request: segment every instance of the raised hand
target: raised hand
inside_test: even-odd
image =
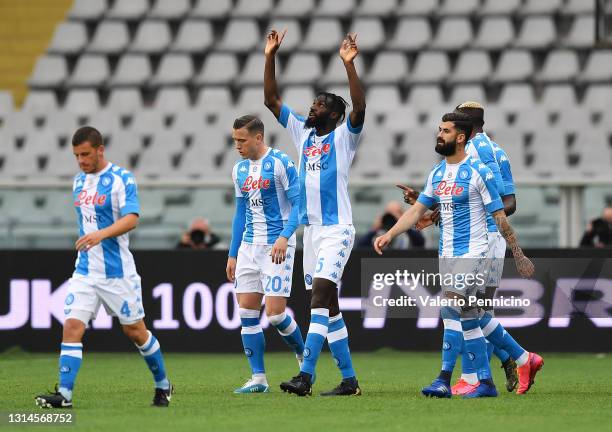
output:
[[[345,63],[352,62],[358,53],[358,48],[356,43],[357,33],[348,33],[342,42],[339,52],[340,56]]]
[[[274,55],[279,48],[287,32],[287,28],[283,30],[282,34],[279,34],[274,28],[267,34],[267,41],[265,49],[265,55]]]

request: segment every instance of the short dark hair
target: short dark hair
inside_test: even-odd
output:
[[[90,126],[85,126],[78,129],[74,134],[72,138],[72,145],[77,146],[87,141],[95,148],[99,147],[99,146],[104,144],[101,133],[96,129]]]
[[[330,111],[338,113],[338,122],[344,121],[346,109],[348,105],[347,101],[345,99],[338,95],[328,92],[320,91],[322,92],[317,93],[316,97],[323,96],[326,98],[326,102]]]
[[[458,112],[466,114],[470,116],[473,126],[481,129],[484,125],[484,108],[479,103],[475,102],[465,102],[460,104],[455,108],[455,112]]]
[[[473,129],[471,117],[467,114],[460,112],[445,113],[442,118],[442,122],[450,122],[454,123],[456,129],[466,134],[466,142],[470,137]]]
[[[246,128],[249,133],[252,134],[260,133],[264,136],[264,125],[262,121],[257,116],[253,115],[244,115],[234,120],[233,129],[239,129]]]

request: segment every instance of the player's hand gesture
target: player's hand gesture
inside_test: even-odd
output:
[[[90,233],[81,237],[77,240],[75,244],[75,248],[79,251],[87,251],[100,243],[104,239],[104,235],[99,230],[94,232]]]
[[[352,62],[358,53],[358,48],[356,43],[357,33],[348,33],[342,42],[339,52],[340,56],[345,63]]]
[[[400,188],[403,192],[403,194],[404,202],[408,204],[413,205],[416,201],[418,199],[419,193],[415,190],[407,186],[399,184],[396,184],[396,187]]]
[[[235,277],[236,263],[237,261],[235,257],[228,257],[228,259],[226,267],[226,273],[227,277],[230,282],[234,282],[235,281]]]
[[[515,263],[518,271],[521,276],[525,278],[529,278],[532,277],[535,271],[535,267],[533,263],[532,263],[530,259],[523,255],[523,256],[519,257],[515,257]]]
[[[373,245],[375,250],[379,255],[383,254],[382,250],[391,243],[392,239],[393,239],[391,236],[388,232],[378,237],[374,240]]]
[[[279,48],[287,32],[287,28],[283,30],[282,34],[279,34],[274,28],[267,34],[267,41],[265,49],[265,55],[274,55]]]
[[[270,255],[273,263],[280,264],[285,261],[288,244],[288,239],[280,235],[275,242],[271,250]]]

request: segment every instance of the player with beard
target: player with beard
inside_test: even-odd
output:
[[[299,154],[300,206],[299,222],[305,225],[303,266],[306,289],[311,290],[311,320],[305,343],[304,360],[299,374],[289,381],[281,384],[281,389],[302,396],[312,394],[312,385],[316,364],[326,338],[343,380],[335,389],[321,394],[325,396],[361,394],[349,351],[348,334],[338,303],[338,285],[353,246],[355,234],[348,191],[348,172],[359,143],[365,117],[365,96],[353,62],[358,53],[355,34],[349,34],[342,42],[339,53],[346,69],[353,108],[344,122],[347,103],[339,96],[326,92],[320,92],[313,101],[307,119],[300,117],[281,101],[275,77],[275,54],[281,43],[286,31],[280,34],[273,30],[268,34],[265,52],[264,89],[265,104],[289,132]]]
[[[463,398],[496,397],[497,392],[491,377],[484,335],[479,324],[478,309],[467,300],[476,295],[488,248],[486,220],[487,213],[491,213],[500,231],[512,250],[519,273],[524,277],[530,277],[534,271],[534,266],[521,250],[514,232],[505,215],[502,202],[496,187],[493,174],[487,166],[467,154],[465,148],[472,131],[471,119],[466,113],[448,113],[442,117],[435,150],[446,158],[433,168],[422,191],[414,204],[389,231],[375,240],[374,247],[378,254],[398,235],[416,224],[429,208],[438,205],[440,210],[440,227],[441,231],[439,247],[440,271],[441,276],[451,274],[453,282],[459,280],[454,276],[461,275],[464,283],[446,283],[447,278],[442,276],[444,297],[456,300],[448,306],[443,306],[440,312],[444,325],[441,372],[431,385],[423,388],[422,393],[426,396],[445,398],[451,397],[450,381],[457,357],[465,339],[465,347],[475,366],[480,384]],[[463,306],[458,300],[465,300]]]

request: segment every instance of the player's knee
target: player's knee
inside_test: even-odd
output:
[[[276,325],[273,321],[272,323],[274,317],[276,317],[280,316],[284,313],[286,309],[284,305],[266,305],[265,313],[269,320],[271,324]]]
[[[70,318],[65,320],[63,327],[63,342],[80,342],[85,331],[86,326],[83,322],[78,319]]]
[[[125,335],[131,340],[138,343],[139,342],[143,343],[147,340],[148,335],[146,327],[142,321],[134,324],[124,325],[123,324],[122,328]]]

